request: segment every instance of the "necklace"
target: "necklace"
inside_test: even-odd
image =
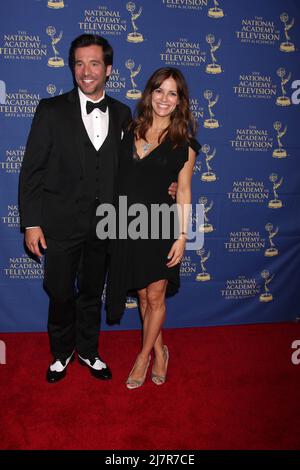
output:
[[[156,144],[147,142],[146,140],[145,143],[142,144],[143,155],[145,156],[154,145],[158,145]],[[156,135],[162,132],[165,129],[155,129],[154,134],[156,134]]]
[[[153,144],[146,142],[143,144],[142,145],[143,154],[146,154],[150,149],[153,145]]]

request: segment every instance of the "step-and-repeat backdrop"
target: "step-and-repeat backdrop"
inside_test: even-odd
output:
[[[39,99],[65,93],[74,86],[67,62],[70,42],[81,33],[94,33],[102,35],[110,41],[115,51],[114,67],[106,89],[109,94],[134,108],[147,79],[154,70],[165,65],[178,67],[185,75],[190,88],[191,108],[199,124],[198,137],[203,146],[193,175],[193,202],[204,204],[205,219],[198,229],[205,235],[202,249],[186,252],[181,268],[181,289],[178,295],[168,300],[167,326],[172,327],[291,321],[298,320],[300,299],[299,273],[300,265],[300,173],[299,169],[300,121],[300,2],[296,0],[138,0],[13,0],[1,3],[0,28],[0,291],[0,331],[40,331],[46,328],[48,298],[42,287],[43,266],[32,259],[25,250],[19,226],[18,195],[18,178],[30,125]],[[137,328],[139,322],[135,298],[128,298],[126,314],[119,328]]]

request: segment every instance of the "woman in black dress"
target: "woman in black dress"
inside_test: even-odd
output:
[[[154,350],[154,360],[152,370],[152,381],[159,386],[165,382],[169,357],[169,351],[163,340],[161,331],[166,313],[165,296],[173,294],[178,290],[180,262],[185,249],[188,220],[188,214],[185,205],[191,204],[191,179],[196,156],[201,146],[194,138],[195,132],[195,123],[190,111],[187,85],[183,76],[179,70],[172,68],[160,68],[150,77],[138,106],[136,118],[123,138],[120,151],[120,162],[118,186],[119,206],[119,215],[123,213],[120,204],[120,196],[126,196],[128,208],[137,209],[133,204],[143,204],[148,210],[148,217],[139,218],[140,223],[134,222],[133,216],[140,212],[129,212],[127,227],[130,234],[125,238],[120,236],[111,243],[111,257],[107,289],[107,308],[109,322],[119,321],[124,311],[127,292],[133,290],[138,291],[139,303],[143,325],[143,340],[142,347],[126,382],[127,388],[132,389],[139,387],[144,383],[151,357],[151,351]],[[174,204],[172,197],[167,193],[170,185],[174,180],[178,181],[176,202],[179,209],[177,216],[179,232],[162,235],[162,226],[158,231],[151,214],[151,209],[162,203],[168,208]],[[139,236],[134,235],[131,229],[140,229]],[[176,224],[174,219],[171,225],[172,230]]]

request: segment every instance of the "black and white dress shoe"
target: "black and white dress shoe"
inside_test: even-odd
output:
[[[49,367],[47,371],[46,378],[47,382],[52,383],[56,382],[62,379],[66,376],[66,370],[69,363],[74,361],[75,357],[74,354],[74,350],[73,353],[67,359],[63,359],[55,358],[53,362]]]
[[[96,355],[87,357],[85,358],[78,354],[78,360],[81,365],[86,366],[89,368],[91,373],[95,378],[103,380],[107,380],[112,378],[112,374],[110,369],[106,364],[106,363],[101,360],[99,356]]]

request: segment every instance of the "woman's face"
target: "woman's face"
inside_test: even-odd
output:
[[[171,115],[179,101],[177,89],[177,85],[175,81],[171,76],[163,81],[159,88],[155,89],[152,93],[152,107],[154,114],[160,117],[167,117]]]

